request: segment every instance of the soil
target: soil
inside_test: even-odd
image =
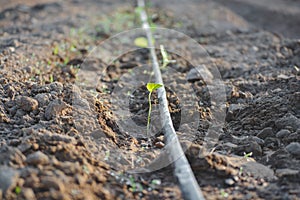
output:
[[[156,92],[152,94],[151,139],[150,144],[145,135],[148,110],[148,93],[145,87],[146,83],[153,80],[150,65],[151,61],[148,49],[141,49],[120,55],[111,62],[107,62],[109,56],[92,54],[94,48],[106,46],[103,41],[122,31],[140,27],[140,22],[134,11],[133,2],[101,0],[80,1],[76,0],[57,1],[53,0],[0,1],[0,199],[183,199],[173,172],[173,166],[165,160],[164,149],[166,145],[159,121],[158,98]],[[192,56],[183,40],[166,36],[162,40],[175,49],[186,48],[182,55],[169,51],[170,58],[177,61],[161,71],[165,82],[171,115],[179,139],[203,193],[206,199],[300,199],[300,54],[299,28],[300,2],[296,0],[276,0],[276,4],[269,0],[187,1],[173,0],[171,4],[167,1],[153,1],[147,11],[157,26],[176,30],[189,36],[202,46],[207,53],[200,52],[199,60],[208,68],[200,68],[200,76],[192,62]],[[216,76],[204,70],[213,70],[214,66],[218,69],[226,97],[222,103],[209,93]],[[119,43],[108,47],[110,55],[123,50]],[[186,104],[187,100],[195,100],[195,104]],[[162,59],[158,48],[158,60]],[[88,79],[97,76],[98,80]]]

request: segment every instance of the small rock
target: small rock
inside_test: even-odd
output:
[[[15,52],[15,48],[13,47],[8,47],[9,51],[11,52]]]
[[[280,131],[276,133],[276,137],[279,138],[284,138],[290,135],[292,133],[290,131],[286,129],[284,129],[280,130]]]
[[[232,111],[228,111],[225,118],[226,122],[229,122],[233,120],[234,119],[234,115]]]
[[[289,79],[290,77],[284,74],[280,74],[276,77],[279,79]]]
[[[166,145],[162,142],[156,142],[155,145],[155,147],[160,148],[162,148]]]
[[[2,190],[4,194],[6,191],[16,187],[19,176],[19,172],[14,169],[6,166],[0,166],[0,190]]]
[[[253,137],[249,137],[249,140],[257,142],[259,145],[264,145],[265,141],[262,139],[256,136],[251,136]]]
[[[23,96],[17,100],[17,103],[21,109],[27,112],[30,112],[37,109],[38,107],[38,101],[30,97],[24,96]]]
[[[86,180],[85,176],[79,175],[81,174],[77,174],[76,173],[75,178],[76,183],[80,185],[81,186],[83,186],[85,184]]]
[[[31,66],[27,66],[23,68],[24,71],[30,74],[33,72],[33,68]]]
[[[261,156],[262,154],[262,149],[261,147],[258,143],[254,141],[250,141],[248,144],[240,145],[235,148],[234,147],[234,152],[239,155],[244,155],[244,153],[248,153],[252,152],[253,156]]]
[[[62,94],[63,88],[63,84],[59,82],[52,82],[54,83],[50,83],[49,86],[51,91],[54,91],[60,94],[61,92]]]
[[[159,141],[163,142],[164,140],[164,135],[160,135],[162,136],[158,136],[157,139]]]
[[[300,120],[296,117],[293,115],[289,113],[288,113],[283,117],[281,118],[276,121],[275,122],[276,127],[279,129],[283,129],[287,127],[288,126],[292,127],[295,132],[299,127],[300,129]]]
[[[234,115],[241,111],[245,106],[241,104],[230,104],[228,108],[228,112],[232,112]]]
[[[45,164],[49,163],[49,159],[48,156],[43,153],[39,151],[38,151],[34,153],[29,155],[26,160],[27,163],[32,165]]]
[[[254,178],[262,178],[268,180],[273,180],[277,178],[274,175],[274,171],[268,167],[259,163],[250,161],[252,162],[246,162],[246,163],[242,165],[243,169],[243,171],[251,173]]]
[[[23,188],[22,191],[23,195],[25,199],[26,200],[35,200],[36,198],[36,197],[32,189],[30,188]]]
[[[226,184],[230,186],[234,185],[235,181],[233,179],[229,178],[227,179],[225,179],[225,184]]]
[[[49,101],[49,94],[44,93],[40,93],[36,95],[35,98],[38,102],[40,107],[42,107],[48,105]]]
[[[292,70],[292,73],[299,76],[300,74],[300,69],[296,66],[294,66]]]
[[[47,107],[45,111],[45,118],[48,120],[52,119],[55,116],[62,113],[66,108],[67,110],[67,104],[61,100],[59,99],[55,99],[57,100],[52,101]]]
[[[48,188],[52,188],[59,191],[64,191],[65,189],[64,185],[61,180],[58,179],[53,177],[43,177],[41,182],[43,183],[44,187]]]
[[[212,74],[207,68],[205,65],[200,65],[200,66],[193,68],[189,71],[186,78],[188,82],[189,81],[192,82],[196,81],[203,80],[207,82],[209,82],[213,79],[213,75]]]
[[[273,131],[271,127],[266,127],[268,128],[265,128],[258,133],[257,136],[259,138],[264,139],[268,137],[273,137],[274,135]]]
[[[264,147],[272,148],[276,148],[280,146],[280,140],[277,138],[271,137],[267,137],[264,141]]]
[[[27,142],[22,142],[24,143],[21,143],[18,147],[19,150],[23,153],[27,151],[31,148],[31,144]]]
[[[286,150],[291,154],[297,157],[300,157],[300,143],[298,142],[294,142],[290,143],[290,144],[286,146]]]
[[[287,169],[278,169],[277,168],[276,173],[279,177],[286,176],[296,176],[299,172],[300,171],[296,170],[285,168]]]
[[[300,92],[295,92],[289,97],[289,101],[291,105],[294,109],[295,110],[299,110],[300,108]]]

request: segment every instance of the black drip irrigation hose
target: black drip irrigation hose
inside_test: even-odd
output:
[[[166,91],[163,82],[160,69],[155,51],[151,29],[148,22],[148,18],[145,9],[145,4],[144,0],[138,0],[138,7],[141,8],[140,15],[143,27],[146,33],[148,43],[148,47],[150,50],[151,55],[153,64],[153,70],[156,83],[163,85],[164,86],[157,90],[160,110],[161,122],[166,140],[166,145],[169,145],[169,153],[168,155],[170,160],[174,160],[174,169],[175,167],[174,173],[178,180],[182,195],[185,200],[204,200],[202,192],[197,182],[187,159],[183,151],[175,131],[168,108],[168,103],[166,95]],[[183,156],[178,157],[178,154]]]

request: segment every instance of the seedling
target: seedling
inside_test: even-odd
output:
[[[252,152],[248,153],[245,153],[244,151],[244,158],[248,158],[252,156],[253,153]]]
[[[161,69],[165,69],[169,63],[174,63],[177,61],[175,60],[169,60],[169,57],[163,45],[160,45],[160,49],[162,57],[162,61],[163,61],[161,68]]]
[[[18,186],[16,186],[15,191],[15,192],[18,196],[21,192],[21,188]]]
[[[221,189],[221,196],[224,198],[226,198],[230,195],[228,193],[223,190],[225,189]]]
[[[147,87],[146,85],[148,91],[149,91],[148,99],[149,107],[148,115],[147,126],[147,138],[149,134],[150,121],[151,117],[152,106],[151,101],[151,96],[152,92],[156,90],[161,87],[162,87],[162,85],[157,83],[147,83]]]
[[[104,160],[107,161],[109,159],[110,155],[110,151],[108,149],[105,153],[105,157]]]
[[[52,74],[50,74],[49,79],[49,80],[50,83],[54,82],[54,78]]]
[[[152,185],[160,185],[161,184],[161,180],[157,179],[153,179],[151,182]]]
[[[130,178],[129,177],[131,188],[129,189],[133,192],[137,191],[136,190],[136,184],[134,179],[131,175]]]
[[[136,183],[134,178],[135,177],[131,176],[129,178],[129,185],[132,186],[128,189],[132,192],[136,192],[143,191],[143,187],[140,183]]]
[[[239,175],[241,176],[243,172],[243,167],[240,167],[239,170]]]
[[[53,55],[58,55],[59,51],[59,47],[58,46],[54,46],[56,47],[53,49]]]

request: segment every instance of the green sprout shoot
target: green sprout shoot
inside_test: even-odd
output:
[[[160,49],[162,57],[162,61],[163,61],[161,68],[161,69],[165,69],[169,63],[174,63],[177,61],[175,60],[169,60],[169,56],[163,45],[160,45]]]
[[[135,192],[137,188],[137,184],[136,184],[134,179],[131,175],[130,178],[129,177],[130,181],[131,188],[129,189],[133,192]]]
[[[20,187],[18,186],[16,186],[15,191],[15,192],[18,196],[21,192],[22,191]]]
[[[248,158],[252,156],[253,153],[252,152],[248,153],[245,153],[244,151],[244,158]]]
[[[161,87],[162,87],[162,85],[157,83],[147,83],[147,87],[146,85],[148,91],[149,91],[148,99],[149,105],[148,117],[147,126],[147,137],[149,134],[150,122],[151,116],[152,106],[151,102],[151,98],[152,92],[156,90]]]

